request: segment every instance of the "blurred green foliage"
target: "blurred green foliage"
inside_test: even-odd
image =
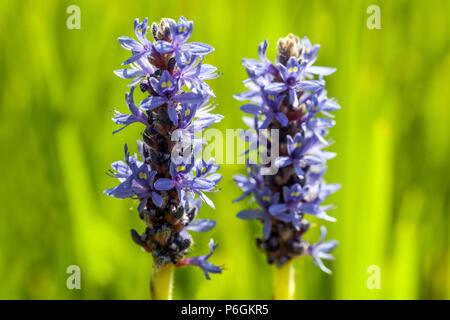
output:
[[[338,218],[338,223],[328,224],[329,236],[340,241],[330,277],[313,266],[309,256],[296,262],[297,299],[344,299],[449,298],[449,147],[450,1],[391,1],[199,1],[30,1],[0,1],[0,135],[2,179],[0,194],[1,212],[0,235],[0,299],[148,299],[152,259],[131,241],[130,228],[143,229],[133,202],[108,198],[101,192],[116,182],[105,175],[111,162],[122,158],[124,142],[133,145],[141,130],[137,124],[114,136],[110,111],[114,108],[125,111],[124,95],[127,83],[112,74],[130,54],[118,45],[116,38],[123,35],[133,36],[132,20],[148,16],[151,21],[183,15],[195,23],[192,41],[203,41],[215,47],[216,51],[206,59],[208,63],[218,66],[225,75],[210,82],[217,95],[218,112],[226,116],[215,129],[243,128],[239,104],[231,95],[245,90],[240,82],[247,77],[240,63],[241,57],[257,57],[257,45],[267,37],[269,41],[268,57],[274,59],[277,39],[291,32],[321,44],[318,65],[338,67],[338,72],[328,78],[329,96],[336,96],[343,108],[336,113],[337,126],[330,131],[336,143],[329,149],[338,152],[338,157],[330,161],[327,181],[341,183],[344,187],[329,200],[339,207],[331,213]],[[201,217],[218,219],[218,225],[210,234],[197,236],[193,254],[205,254],[210,235],[220,244],[212,261],[226,266],[224,273],[207,282],[199,269],[187,268],[176,270],[175,299],[270,299],[272,270],[255,246],[254,237],[262,231],[259,224],[237,220],[234,215],[250,203],[231,204],[241,192],[233,185],[232,175],[244,170],[243,165],[223,165],[222,191],[212,196],[217,209],[202,208]],[[366,27],[367,7],[375,3],[381,7],[382,30],[370,30]],[[72,264],[79,265],[82,273],[81,290],[68,291],[66,268]],[[81,30],[68,30],[66,7],[76,3],[81,9]],[[379,265],[381,273],[381,290],[367,289],[367,266]],[[319,235],[315,227],[308,236],[313,242]]]

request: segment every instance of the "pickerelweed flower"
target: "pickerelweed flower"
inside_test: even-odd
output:
[[[146,223],[146,230],[141,234],[132,229],[132,239],[153,256],[156,269],[171,264],[179,266],[193,265],[201,268],[209,280],[209,273],[221,273],[222,268],[207,261],[216,247],[211,239],[209,255],[185,259],[193,242],[188,231],[203,232],[210,230],[216,225],[215,221],[206,219],[196,219],[202,200],[212,207],[213,203],[205,193],[218,191],[217,184],[223,177],[217,173],[219,166],[214,163],[214,159],[195,159],[205,142],[193,135],[222,120],[223,116],[209,113],[215,108],[207,103],[214,94],[204,80],[218,78],[217,68],[207,64],[203,64],[204,56],[214,51],[211,46],[200,43],[187,42],[193,30],[193,22],[181,17],[177,23],[171,19],[162,19],[159,25],[153,23],[151,27],[153,43],[147,39],[148,22],[147,17],[141,24],[137,18],[133,24],[137,40],[127,37],[119,37],[119,42],[124,48],[131,51],[132,56],[123,63],[132,67],[114,71],[119,77],[132,80],[130,92],[125,95],[126,103],[130,113],[125,115],[115,110],[113,121],[121,126],[115,133],[134,123],[142,124],[142,141],[137,141],[140,158],[129,153],[127,144],[125,147],[125,160],[113,162],[110,176],[118,179],[120,184],[103,192],[107,195],[121,199],[130,198],[139,200],[138,210],[140,218]],[[181,145],[185,144],[186,140],[193,141],[194,150],[189,157],[172,157],[172,152]],[[138,84],[140,89],[146,96],[137,106],[134,101],[135,89]]]
[[[301,39],[291,34],[279,40],[276,64],[271,63],[266,56],[267,40],[259,45],[258,53],[260,60],[242,59],[250,79],[243,82],[249,90],[234,96],[237,100],[250,102],[241,106],[241,110],[252,116],[253,120],[245,116],[244,121],[257,136],[265,135],[264,129],[279,129],[279,156],[275,159],[275,165],[279,169],[275,175],[261,175],[262,165],[247,162],[248,177],[243,175],[234,175],[234,180],[244,193],[236,201],[240,201],[252,194],[260,209],[247,209],[238,213],[237,217],[245,220],[256,219],[263,223],[263,236],[257,239],[257,245],[266,254],[268,262],[281,267],[286,263],[301,256],[310,255],[316,265],[329,274],[331,272],[320,259],[332,259],[330,252],[337,246],[337,241],[333,240],[324,242],[326,230],[322,225],[320,242],[311,245],[302,237],[312,224],[306,220],[310,216],[329,221],[335,221],[335,217],[328,216],[327,211],[334,207],[321,205],[328,195],[338,190],[340,186],[336,184],[326,184],[322,177],[327,170],[326,162],[336,154],[322,150],[331,143],[325,139],[329,129],[335,125],[331,112],[341,108],[334,100],[327,97],[324,76],[334,73],[334,68],[313,66],[320,46],[311,44],[308,38]],[[253,143],[247,152],[262,147]]]

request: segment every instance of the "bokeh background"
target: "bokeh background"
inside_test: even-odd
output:
[[[217,129],[243,128],[239,105],[231,96],[245,89],[240,82],[247,77],[240,61],[242,57],[257,57],[257,45],[266,38],[270,41],[268,56],[274,60],[277,39],[291,32],[321,44],[318,65],[338,67],[338,72],[327,78],[329,95],[337,97],[342,107],[336,114],[337,124],[330,135],[337,142],[329,149],[338,153],[338,157],[330,161],[327,181],[342,183],[342,189],[328,200],[339,207],[331,213],[338,218],[338,223],[327,223],[330,237],[339,240],[335,261],[329,264],[334,272],[330,277],[313,266],[310,256],[296,262],[297,299],[446,299],[450,298],[449,267],[449,147],[450,1],[440,1],[336,1],[199,1],[0,1],[0,148],[1,152],[0,299],[148,299],[148,284],[152,269],[151,257],[131,241],[130,228],[144,230],[136,212],[136,203],[106,197],[101,191],[116,184],[105,173],[112,161],[121,159],[125,141],[132,146],[140,131],[138,124],[113,136],[114,125],[110,120],[113,107],[125,112],[124,94],[127,82],[112,74],[129,55],[115,40],[122,35],[134,36],[132,25],[135,17],[158,21],[162,17],[178,18],[181,14],[194,21],[193,41],[204,41],[217,49],[206,62],[218,66],[224,76],[209,82],[217,94],[218,112],[226,116]],[[223,165],[222,191],[212,196],[217,209],[202,208],[201,217],[218,219],[218,226],[209,234],[197,235],[193,254],[205,254],[210,236],[220,244],[212,261],[228,268],[208,282],[198,268],[184,268],[176,271],[175,299],[267,299],[271,297],[271,277],[273,270],[255,246],[255,237],[262,231],[257,222],[245,222],[235,218],[235,213],[252,204],[230,202],[241,193],[233,184],[231,175],[244,171],[243,165]],[[368,30],[366,8],[372,4],[380,5],[382,30]],[[81,30],[68,30],[66,9],[71,3],[81,7]],[[68,290],[66,268],[73,263],[81,268],[81,290]],[[377,265],[381,273],[381,290],[367,289],[367,267]],[[309,239],[314,242],[319,234],[317,227],[309,233]]]

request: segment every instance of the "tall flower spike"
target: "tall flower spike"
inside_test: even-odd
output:
[[[130,112],[125,114],[115,111],[113,121],[121,127],[112,133],[117,133],[134,122],[143,125],[142,141],[138,140],[139,160],[137,155],[130,155],[126,144],[124,161],[113,162],[110,176],[119,179],[120,185],[104,191],[107,195],[121,199],[130,198],[139,200],[138,213],[147,226],[142,234],[132,229],[132,239],[154,257],[154,275],[152,279],[152,294],[154,298],[171,298],[168,294],[161,296],[164,287],[170,290],[170,285],[162,284],[163,279],[171,279],[171,270],[171,266],[195,265],[203,269],[206,279],[210,279],[209,273],[221,273],[222,267],[216,266],[206,260],[211,256],[216,246],[212,239],[210,245],[210,253],[205,256],[185,258],[194,241],[188,231],[207,232],[215,226],[215,221],[206,219],[196,219],[202,200],[212,207],[215,206],[205,193],[217,191],[217,184],[223,177],[217,173],[219,166],[214,163],[214,159],[196,159],[205,143],[193,135],[219,121],[224,117],[209,113],[213,108],[208,103],[214,93],[205,80],[218,78],[217,68],[203,63],[204,56],[215,50],[207,44],[187,42],[193,30],[193,22],[181,17],[177,23],[171,19],[162,19],[159,27],[155,22],[151,28],[154,39],[154,44],[147,39],[148,23],[147,18],[140,22],[137,18],[134,23],[134,30],[137,40],[127,37],[120,37],[119,42],[124,48],[131,51],[132,56],[123,63],[132,67],[113,72],[119,77],[132,80],[130,92],[126,94],[126,104]],[[193,153],[188,157],[172,157],[176,150],[189,143],[193,145]],[[139,104],[135,104],[135,87],[138,83],[140,89],[146,96]]]
[[[311,44],[308,38],[301,39],[291,34],[278,41],[276,63],[271,63],[266,57],[267,40],[259,45],[258,53],[261,61],[250,59],[243,59],[243,64],[250,78],[242,82],[251,90],[235,95],[236,100],[251,100],[240,109],[253,116],[255,120],[243,119],[258,136],[265,134],[262,129],[279,129],[279,157],[274,161],[278,170],[275,175],[261,175],[261,165],[247,163],[249,176],[235,175],[234,180],[244,193],[237,201],[253,195],[260,209],[247,209],[238,213],[237,217],[244,220],[257,219],[263,223],[263,236],[257,239],[257,246],[265,253],[270,264],[276,264],[279,270],[286,269],[284,265],[301,256],[310,255],[313,259],[314,263],[327,273],[331,272],[320,259],[332,259],[330,252],[337,246],[337,240],[323,242],[326,232],[325,226],[321,228],[321,237],[319,243],[310,245],[303,237],[311,225],[307,220],[310,216],[329,221],[336,221],[325,212],[333,207],[321,205],[326,197],[339,189],[339,184],[325,184],[323,176],[326,171],[326,161],[336,154],[321,150],[330,144],[325,138],[329,130],[335,123],[330,112],[341,108],[333,99],[327,98],[324,77],[334,72],[333,68],[313,66],[320,46]]]

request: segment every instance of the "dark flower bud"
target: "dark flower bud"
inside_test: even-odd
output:
[[[171,41],[171,37],[170,28],[168,25],[163,26],[161,23],[161,29],[163,30],[164,38],[165,39],[168,41]]]
[[[149,77],[157,78],[159,79],[160,74],[161,76],[161,71],[162,70],[158,69]]]
[[[155,41],[158,41],[157,35],[158,29],[158,25],[154,22],[153,21],[151,28],[152,34]]]
[[[260,238],[256,238],[256,243],[258,248],[262,251],[266,251],[266,245],[264,241]]]
[[[170,262],[170,258],[166,257],[168,256],[161,255],[155,258],[157,259],[154,259],[155,265],[155,266],[159,268],[164,266],[165,265],[169,262]]]
[[[180,206],[173,212],[173,216],[177,219],[181,219],[183,217],[184,213],[184,208],[181,206]]]
[[[159,27],[156,32],[156,35],[155,40],[161,40],[170,41],[171,39],[170,28],[167,19],[163,18],[164,19],[161,19]]]
[[[271,237],[270,239],[269,237],[268,244],[268,248],[271,250],[277,250],[278,248],[279,243],[277,239],[275,237]]]
[[[153,149],[150,149],[149,156],[150,162],[155,164],[159,164],[160,162],[160,157],[158,152]]]
[[[162,244],[168,243],[167,242],[170,237],[172,233],[172,231],[170,227],[166,225],[163,225],[158,231],[156,237],[157,241]]]
[[[169,58],[168,65],[168,70],[171,74],[172,73],[176,65],[176,61],[174,57],[173,56],[170,60]]]
[[[140,235],[139,234],[135,229],[131,229],[131,234],[133,241],[137,244],[141,246],[144,246],[145,244],[142,240]]]
[[[302,254],[304,251],[305,250],[305,246],[303,242],[301,241],[297,241],[292,244],[292,249],[295,254]]]
[[[302,234],[308,231],[311,225],[311,223],[309,222],[304,219],[303,218],[301,226],[300,231]]]
[[[277,263],[278,266],[282,266],[283,265],[287,262],[289,261],[289,257],[285,256],[284,256],[280,258],[279,259]]]
[[[187,238],[185,239],[183,239],[179,244],[179,246],[180,250],[184,250],[190,247],[192,242],[191,239]]]
[[[281,239],[286,240],[293,236],[294,231],[293,229],[288,227],[288,226],[283,225],[281,228],[281,230],[279,232]]]
[[[149,82],[146,80],[142,80],[144,81],[141,81],[140,85],[140,89],[143,93],[147,91],[148,91],[148,90],[150,86]]]

